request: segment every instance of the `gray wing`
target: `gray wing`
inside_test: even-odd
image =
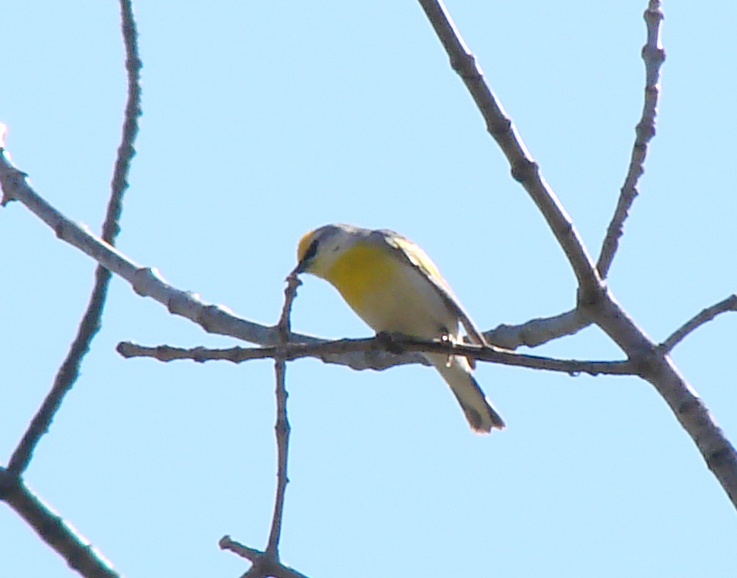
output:
[[[448,284],[441,275],[438,268],[421,247],[399,234],[389,230],[378,230],[372,232],[369,236],[373,241],[388,246],[396,258],[410,265],[420,271],[431,283],[446,304],[458,317],[466,332],[471,343],[484,346],[488,345],[484,337],[464,309]]]

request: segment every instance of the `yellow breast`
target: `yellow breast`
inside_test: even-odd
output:
[[[374,301],[373,294],[385,292],[387,284],[395,284],[398,264],[391,258],[375,247],[362,244],[357,244],[344,252],[342,256],[336,260],[326,277],[339,291],[348,304],[355,309],[363,309],[368,302]]]
[[[457,332],[457,321],[432,286],[423,275],[410,265],[401,263],[390,254],[373,245],[358,243],[345,251],[334,263],[324,278],[336,287],[350,307],[375,331],[399,332],[420,337],[431,338],[441,335],[444,328],[452,333]]]

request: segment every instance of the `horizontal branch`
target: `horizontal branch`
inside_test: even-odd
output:
[[[503,324],[483,334],[488,343],[505,349],[514,350],[521,346],[534,347],[565,336],[572,335],[592,324],[591,320],[578,308],[555,316],[544,318],[536,318],[519,325],[511,325]]]
[[[730,311],[737,311],[737,295],[734,294],[714,305],[703,310],[678,329],[661,344],[659,348],[662,352],[667,353],[671,351],[675,346],[689,334],[704,324],[714,319],[718,315]]]
[[[5,149],[0,148],[0,182],[3,191],[2,206],[14,200],[21,202],[51,227],[60,239],[81,250],[111,272],[128,281],[137,294],[150,297],[166,306],[170,313],[188,318],[198,324],[207,332],[229,336],[260,345],[273,346],[279,341],[275,327],[262,325],[237,316],[224,306],[204,302],[197,293],[180,290],[168,284],[157,269],[140,265],[89,231],[85,225],[71,221],[37,194],[29,185],[25,174],[13,166]],[[558,316],[533,320],[517,326],[503,325],[486,333],[492,343],[511,349],[524,345],[535,346],[556,338],[574,333],[590,323],[579,311],[574,310]],[[399,365],[412,364],[428,364],[423,356],[409,351],[400,355],[384,351],[356,351],[333,354],[326,353],[320,358],[327,363],[345,365],[357,370],[369,369],[380,370]],[[291,333],[291,342],[319,344],[325,341],[309,335]]]
[[[168,284],[155,267],[143,267],[94,234],[84,225],[71,221],[37,194],[28,184],[27,175],[13,166],[5,149],[0,148],[0,183],[3,195],[0,207],[15,200],[22,203],[55,231],[58,238],[81,250],[111,272],[128,281],[138,295],[150,297],[166,306],[170,313],[188,318],[210,333],[225,335],[260,345],[275,345],[278,341],[278,333],[274,327],[262,325],[237,316],[224,306],[205,303],[198,294],[180,290]],[[397,356],[385,352],[368,357],[358,352],[339,357],[335,356],[324,359],[328,363],[347,365],[355,369],[383,369],[392,366],[413,363],[425,363],[420,355]],[[313,336],[292,333],[292,340],[301,343],[318,343],[323,341]],[[2,125],[0,125],[0,142],[2,139]]]
[[[381,335],[374,338],[360,339],[344,339],[313,344],[294,344],[257,348],[242,348],[210,349],[202,347],[187,349],[168,346],[148,347],[129,342],[118,343],[117,350],[123,357],[150,357],[166,362],[185,359],[201,362],[213,360],[224,360],[237,363],[255,359],[272,359],[277,357],[289,361],[307,357],[314,357],[324,361],[331,356],[353,352],[363,352],[368,355],[384,351],[396,352],[403,351],[460,355],[482,361],[533,369],[567,373],[574,376],[583,373],[591,375],[636,375],[635,367],[629,361],[590,361],[568,360],[526,355],[491,347],[435,341],[423,341],[406,337]]]

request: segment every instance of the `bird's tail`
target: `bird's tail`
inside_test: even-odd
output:
[[[468,361],[465,357],[456,356],[449,358],[443,355],[427,355],[428,359],[439,372],[451,389],[459,403],[472,429],[479,433],[489,433],[492,428],[503,429],[505,425],[504,421],[485,396],[471,372],[471,368]]]

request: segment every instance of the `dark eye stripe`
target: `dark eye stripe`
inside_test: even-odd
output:
[[[310,245],[300,261],[297,268],[297,272],[304,272],[310,260],[314,258],[317,253],[319,243],[319,239],[315,239]]]
[[[303,257],[303,261],[307,261],[313,258],[317,253],[318,245],[320,240],[314,240],[311,244]]]

